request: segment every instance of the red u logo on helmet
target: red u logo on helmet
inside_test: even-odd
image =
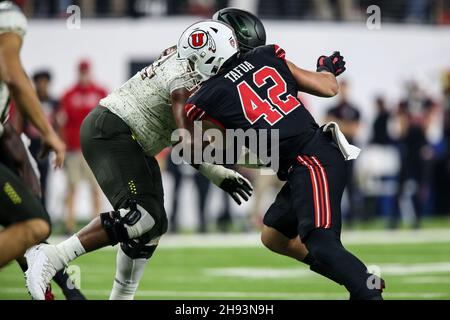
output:
[[[199,30],[195,30],[189,37],[189,44],[192,48],[197,49],[199,49],[205,46],[207,42],[207,38],[208,36],[205,31]]]

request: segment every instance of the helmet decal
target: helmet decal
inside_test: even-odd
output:
[[[209,38],[208,33],[202,30],[196,30],[190,34],[189,39],[189,45],[194,49],[199,49],[205,46],[208,42]]]
[[[236,42],[234,38],[232,37],[230,37],[229,41],[232,47],[235,48],[236,48]]]

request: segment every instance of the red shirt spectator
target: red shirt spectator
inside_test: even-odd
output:
[[[100,100],[107,95],[107,91],[103,88],[92,82],[90,72],[91,68],[89,62],[83,60],[79,65],[79,76],[78,83],[67,91],[63,96],[61,100],[62,126],[62,131],[67,147],[67,151],[73,151],[80,150],[80,142],[79,135],[82,122],[89,112],[97,106]]]

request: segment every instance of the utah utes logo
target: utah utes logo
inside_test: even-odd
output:
[[[207,44],[208,40],[208,34],[205,32],[201,30],[197,30],[193,32],[192,32],[189,37],[189,44],[192,48],[197,49],[199,49],[203,47]]]

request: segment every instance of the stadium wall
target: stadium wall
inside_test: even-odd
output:
[[[440,94],[440,80],[443,70],[450,68],[450,27],[444,27],[383,24],[381,30],[370,30],[362,23],[339,24],[329,23],[307,23],[288,21],[270,21],[265,21],[269,43],[276,43],[285,48],[288,58],[304,68],[314,69],[317,57],[338,50],[346,57],[348,68],[345,76],[351,83],[353,100],[362,107],[363,115],[370,120],[373,109],[372,101],[374,96],[379,93],[385,94],[389,101],[395,101],[403,94],[405,81],[413,79],[421,82],[424,87],[434,95]],[[198,19],[194,18],[165,18],[167,19],[109,20],[82,20],[80,29],[68,30],[65,20],[31,20],[23,51],[26,70],[31,73],[44,67],[50,69],[54,75],[53,88],[54,94],[58,96],[75,81],[76,65],[80,58],[89,58],[93,62],[95,78],[110,90],[122,84],[129,75],[128,65],[131,60],[150,60],[159,54],[161,50],[176,43],[183,30]],[[328,99],[321,99],[305,96],[305,101],[316,116],[320,117],[325,107],[333,102]]]

